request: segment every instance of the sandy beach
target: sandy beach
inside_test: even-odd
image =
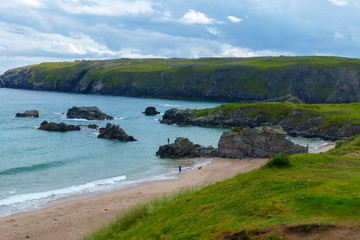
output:
[[[186,187],[201,187],[212,183],[230,178],[240,173],[247,172],[260,167],[267,162],[267,159],[229,159],[213,158],[212,163],[197,169],[187,172],[180,173],[178,179],[152,182],[132,188],[112,193],[101,195],[93,198],[73,201],[40,210],[22,213],[0,218],[0,239],[8,240],[27,239],[54,240],[77,239],[99,226],[113,219],[125,209],[139,202],[148,200],[157,196],[174,192]],[[336,145],[329,144],[313,153],[328,151]]]

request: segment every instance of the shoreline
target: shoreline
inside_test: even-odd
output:
[[[260,167],[267,162],[267,159],[233,159],[213,158],[211,163],[193,170],[181,173],[177,179],[163,180],[150,182],[134,187],[89,198],[71,201],[59,204],[43,209],[15,214],[6,217],[0,218],[0,239],[14,240],[27,238],[32,239],[51,239],[55,240],[59,239],[77,239],[81,237],[114,218],[126,209],[137,203],[167,194],[175,192],[183,188],[192,187],[203,187],[209,184],[224,180],[235,176],[240,173],[244,173]]]
[[[53,205],[42,209],[19,213],[0,218],[0,239],[9,240],[26,239],[51,239],[55,240],[66,239],[78,239],[100,226],[110,221],[120,214],[126,209],[140,202],[146,201],[163,195],[173,193],[183,188],[194,187],[203,187],[213,183],[231,178],[238,174],[247,172],[259,168],[267,162],[267,158],[232,159],[220,158],[213,158],[211,163],[182,173],[175,179],[171,179],[147,182],[137,186],[113,192],[100,194],[86,198],[81,198]],[[330,143],[310,153],[314,154],[327,151],[335,147],[335,143]]]

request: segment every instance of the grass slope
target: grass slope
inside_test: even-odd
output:
[[[305,226],[303,231],[310,231],[314,228],[319,228],[323,231],[330,227],[345,223],[356,225],[360,224],[360,151],[360,135],[345,141],[341,141],[332,152],[317,154],[300,154],[289,156],[290,166],[284,168],[264,167],[206,187],[198,190],[190,190],[142,204],[138,205],[119,217],[113,222],[105,226],[84,238],[85,240],[100,239],[239,239],[243,236],[253,239],[281,239],[286,237],[286,233],[280,229],[297,229],[297,226]]]
[[[311,116],[318,116],[322,118],[320,127],[325,127],[333,125],[337,125],[340,126],[346,124],[360,124],[360,103],[338,104],[297,104],[274,102],[261,102],[259,103],[244,104],[238,103],[228,104],[224,104],[214,108],[195,110],[195,117],[205,116],[218,114],[225,115],[230,115],[237,111],[246,111],[248,117],[255,118],[253,117],[262,116],[268,118],[268,119],[285,118],[289,117],[294,111],[298,111],[302,113],[301,118],[307,118]]]

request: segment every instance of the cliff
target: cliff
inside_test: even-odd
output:
[[[360,133],[360,103],[342,104],[298,104],[265,102],[261,103],[242,104],[238,103],[230,104],[225,104],[215,108],[199,110],[185,110],[171,109],[166,111],[163,116],[162,123],[170,124],[228,128],[239,127],[274,126],[284,130],[289,134],[293,136],[300,136],[316,138],[316,137],[329,140],[336,140],[346,138]]]
[[[177,98],[207,100],[240,101],[264,101],[285,96],[290,94],[306,103],[344,103],[360,101],[360,59],[355,59],[335,57],[262,57],[258,58],[214,58],[192,59],[128,59],[93,61],[83,61],[52,63],[45,63],[9,70],[0,76],[0,87],[24,89],[104,94],[144,97]]]

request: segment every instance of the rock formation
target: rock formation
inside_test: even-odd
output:
[[[95,124],[90,124],[86,126],[89,128],[92,129],[98,129],[98,126]]]
[[[295,106],[280,114],[275,115],[264,113],[264,111],[260,109],[255,109],[250,106],[248,107],[244,107],[230,112],[222,111],[215,111],[210,114],[202,116],[197,116],[195,110],[179,110],[175,108],[170,109],[165,112],[161,121],[161,123],[169,124],[186,125],[208,127],[218,127],[222,128],[243,127],[274,126],[282,129],[292,136],[300,136],[312,138],[320,138],[333,141],[343,139],[360,133],[360,124],[351,124],[347,123],[341,124],[323,124],[325,116],[315,112],[310,112],[300,108],[296,110]]]
[[[286,132],[276,128],[265,126],[260,127],[252,128],[237,128],[233,130],[228,130],[223,133],[219,141],[218,146],[218,156],[228,158],[241,158],[248,157],[263,158],[267,157],[270,152],[271,154],[278,153],[287,153],[285,154],[306,153],[306,148],[302,146],[295,144],[286,138]]]
[[[180,137],[176,138],[175,142],[171,144],[160,146],[158,152],[157,150],[156,155],[162,158],[171,158],[175,159],[182,158],[186,158],[207,157],[212,157],[216,156],[216,149],[210,146],[211,147],[203,147],[198,144],[193,144],[190,140],[186,138],[185,138]]]
[[[143,112],[144,114],[149,116],[152,115],[156,115],[161,113],[157,111],[155,107],[147,107],[145,110],[145,112]]]
[[[16,113],[16,116],[14,117],[39,117],[39,111],[37,110],[28,110],[26,111],[24,112],[26,113]]]
[[[68,110],[66,117],[69,118],[73,119],[75,118],[79,119],[96,120],[111,120],[114,118],[102,112],[99,108],[95,106],[89,107],[77,107],[75,106]]]
[[[98,136],[98,138],[112,139],[116,139],[122,141],[138,141],[132,136],[127,135],[123,129],[118,126],[120,125],[112,125],[111,123],[107,123],[106,127],[104,128],[100,128],[100,133]]]
[[[289,154],[302,153],[306,153],[306,148],[293,143],[286,138],[286,132],[272,127],[264,126],[265,127],[249,128],[239,128],[232,130],[228,130],[223,133],[219,141],[217,149],[212,147],[203,147],[190,141],[186,138],[179,137],[171,144],[160,146],[158,152],[157,150],[156,155],[162,158],[171,158],[175,159],[180,158],[209,157],[238,158],[254,157],[257,158],[264,158],[268,157],[268,154],[283,153]]]
[[[38,129],[42,130],[51,131],[62,131],[60,132],[67,131],[77,131],[81,130],[79,125],[69,125],[62,122],[58,124],[59,123],[52,122],[48,123],[47,121],[43,121]]]

